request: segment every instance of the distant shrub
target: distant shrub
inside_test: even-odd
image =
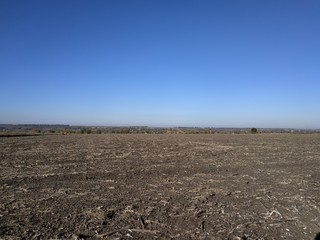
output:
[[[33,133],[40,133],[42,131],[40,129],[34,128],[32,130]]]
[[[91,129],[87,129],[86,132],[87,134],[91,134],[92,132],[92,130]]]
[[[129,133],[129,129],[127,128],[122,128],[120,131],[120,133],[124,134],[128,134]]]
[[[101,134],[102,132],[99,128],[97,131],[97,134]]]
[[[258,132],[257,128],[251,128],[251,132],[252,134],[256,134]]]

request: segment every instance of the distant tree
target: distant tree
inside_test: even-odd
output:
[[[251,128],[251,132],[252,134],[256,134],[258,132],[257,128]]]
[[[97,132],[97,134],[101,134],[102,133],[101,129],[98,129]]]
[[[86,133],[89,134],[93,133],[92,132],[92,131],[89,127],[87,130],[86,128]]]

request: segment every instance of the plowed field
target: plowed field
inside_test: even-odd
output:
[[[86,135],[46,136],[0,138],[0,239],[177,239],[313,239],[320,230],[320,134],[241,134],[237,135],[225,134],[199,135],[122,135],[104,134],[98,135],[84,134]]]

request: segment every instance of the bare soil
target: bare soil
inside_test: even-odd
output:
[[[107,135],[73,135],[0,138],[0,239],[196,239],[313,239],[320,230],[320,134],[273,134],[239,135],[223,134],[201,135]]]

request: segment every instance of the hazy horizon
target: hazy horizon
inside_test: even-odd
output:
[[[156,126],[256,128],[279,128],[320,129],[320,46],[320,1],[205,1],[160,0],[152,1],[31,1],[4,1],[0,2],[0,67],[0,81],[2,90],[0,96],[0,123],[10,124],[56,124],[110,126]]]
[[[94,127],[109,128],[125,127],[123,128],[132,127],[137,127],[158,128],[199,128],[226,129],[249,129],[253,128],[262,129],[285,129],[306,130],[320,130],[320,128],[301,128],[281,127],[269,127],[245,126],[241,127],[223,126],[196,126],[198,125],[190,126],[185,126],[165,125],[150,125],[152,126],[146,125],[96,125],[92,124],[90,125],[72,124],[64,123],[66,124],[58,123],[52,123],[54,124],[48,123],[20,123],[16,124],[8,123],[0,123],[0,127],[2,125],[25,126],[29,126],[27,125],[34,126],[32,125],[37,126],[37,125],[42,126],[57,126],[62,125],[60,126],[81,127]]]

